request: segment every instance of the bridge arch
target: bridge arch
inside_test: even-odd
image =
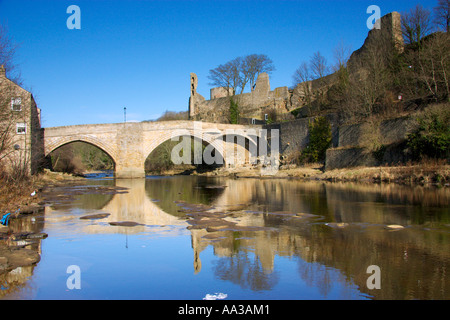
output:
[[[118,163],[117,162],[117,155],[115,150],[110,146],[100,139],[95,137],[85,135],[87,136],[64,136],[53,140],[45,144],[45,155],[46,157],[53,151],[61,147],[70,143],[77,142],[84,142],[92,145],[102,150],[113,160],[114,164]]]
[[[209,145],[217,152],[218,152],[222,160],[221,164],[226,166],[230,164],[238,164],[249,163],[257,158],[258,154],[258,134],[256,130],[251,130],[247,132],[244,130],[236,130],[204,131],[183,129],[183,130],[176,130],[168,136],[167,131],[152,136],[150,143],[144,148],[145,162],[152,152],[165,142],[169,141],[173,138],[178,138],[181,143],[180,137],[189,137],[200,140],[205,145]],[[240,159],[238,155],[243,155]]]
[[[148,145],[144,147],[144,153],[145,157],[144,161],[160,146],[164,143],[171,140],[173,138],[177,138],[177,142],[181,142],[183,137],[187,137],[199,140],[203,145],[210,145],[218,153],[224,162],[224,148],[223,144],[220,140],[214,139],[212,135],[202,133],[195,130],[176,130],[169,135],[165,132],[154,136],[152,140]]]

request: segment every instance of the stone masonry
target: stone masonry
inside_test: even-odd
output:
[[[226,165],[233,163],[238,164],[237,160],[230,161],[230,155],[246,154],[245,146],[236,145],[235,141],[225,139],[227,135],[240,136],[251,144],[257,146],[259,141],[258,133],[262,126],[249,126],[218,124],[190,121],[167,121],[163,122],[152,122],[82,125],[45,128],[45,156],[59,147],[68,143],[78,141],[86,142],[98,147],[107,153],[115,163],[115,178],[145,178],[144,163],[149,154],[162,143],[174,137],[182,137],[186,136],[193,137],[212,147],[220,154]]]
[[[5,170],[20,170],[24,169],[29,174],[33,174],[39,170],[43,160],[43,137],[40,122],[40,110],[37,106],[32,94],[7,78],[3,64],[0,68],[0,122],[1,142],[2,148],[0,151],[1,164]]]
[[[195,74],[191,72],[191,87],[196,89],[190,93],[189,108],[190,119],[200,121],[224,123],[229,123],[229,115],[230,99],[234,100],[242,111],[242,116],[259,120],[264,120],[265,116],[271,110],[275,110],[280,114],[289,112],[289,105],[288,100],[290,96],[290,90],[286,87],[277,88],[271,92],[270,87],[269,75],[266,73],[259,74],[253,91],[249,93],[245,93],[237,95],[231,95],[231,89],[221,88],[215,88],[211,89],[211,99],[207,100],[196,91],[198,80]]]

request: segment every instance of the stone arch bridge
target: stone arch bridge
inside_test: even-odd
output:
[[[159,145],[168,140],[177,138],[181,141],[180,137],[194,137],[194,141],[200,141],[204,145],[209,146],[205,150],[215,150],[214,157],[218,164],[229,165],[238,165],[248,162],[255,163],[255,159],[265,153],[261,145],[267,146],[267,131],[259,125],[237,125],[210,123],[191,121],[165,121],[163,122],[150,122],[84,125],[80,125],[44,128],[44,136],[45,156],[49,155],[52,151],[66,144],[77,141],[89,143],[101,149],[111,157],[115,164],[115,178],[138,178],[145,177],[144,163],[147,158]]]

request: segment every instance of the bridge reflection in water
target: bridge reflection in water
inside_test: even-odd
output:
[[[298,273],[306,282],[319,287],[326,293],[336,282],[351,283],[365,293],[380,299],[438,298],[448,298],[450,286],[446,272],[450,264],[449,219],[450,190],[442,189],[388,185],[366,185],[307,182],[271,179],[264,180],[193,177],[170,177],[127,180],[115,180],[116,186],[128,188],[128,193],[114,194],[111,199],[100,211],[111,214],[106,219],[83,226],[82,232],[93,233],[119,232],[128,234],[157,231],[172,236],[191,233],[194,272],[199,273],[203,267],[199,254],[211,245],[214,249],[214,255],[220,258],[215,270],[216,276],[255,290],[268,290],[279,282],[276,262],[277,257],[298,257]],[[221,228],[210,227],[192,228],[188,219],[192,217],[183,210],[179,203],[208,205],[214,207],[209,211],[225,214],[224,220],[233,224]],[[366,268],[371,264],[379,265],[383,273],[383,290],[368,290],[366,286],[367,277]],[[110,226],[108,222],[131,220],[144,225],[133,227]],[[385,227],[393,224],[405,226],[403,230],[392,232]],[[254,230],[245,227],[259,228]]]
[[[450,281],[447,270],[450,266],[450,190],[433,188],[390,185],[369,185],[345,183],[300,182],[295,180],[275,179],[238,179],[181,176],[177,177],[150,177],[146,179],[92,180],[90,185],[114,185],[127,191],[106,195],[78,195],[75,201],[58,204],[46,208],[45,223],[47,228],[59,225],[52,233],[91,234],[98,235],[116,233],[127,235],[148,235],[191,238],[193,273],[198,274],[213,271],[214,277],[256,292],[269,291],[280,286],[296,286],[283,278],[287,263],[296,264],[297,274],[307,286],[317,289],[321,296],[327,298],[337,287],[344,288],[341,297],[353,299],[355,290],[365,297],[377,299],[448,299],[450,295]],[[381,270],[382,290],[368,290],[366,283],[368,276],[367,267],[371,265],[378,265]],[[108,213],[108,217],[97,220],[79,220],[82,215]],[[131,221],[141,224],[133,227],[111,226],[110,222]],[[386,226],[395,224],[406,227],[397,231],[388,230]],[[201,253],[212,250],[215,259],[211,260],[210,256]],[[208,208],[208,213],[195,211],[202,206]],[[213,223],[205,223],[209,218]]]

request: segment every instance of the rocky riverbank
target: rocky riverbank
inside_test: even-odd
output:
[[[39,246],[41,240],[46,238],[48,234],[37,232],[15,232],[6,226],[0,226],[0,275],[20,267],[30,266],[40,262],[40,255],[34,247]]]
[[[0,196],[0,219],[9,213],[7,224],[5,218],[5,225],[0,224],[0,276],[18,268],[30,266],[34,265],[40,261],[39,248],[42,240],[46,238],[47,234],[41,232],[42,226],[44,207],[44,199],[42,195],[43,189],[49,186],[70,181],[80,181],[85,179],[83,178],[61,173],[51,172],[46,170],[41,174],[29,178],[29,180],[12,183],[11,182],[2,184]]]

